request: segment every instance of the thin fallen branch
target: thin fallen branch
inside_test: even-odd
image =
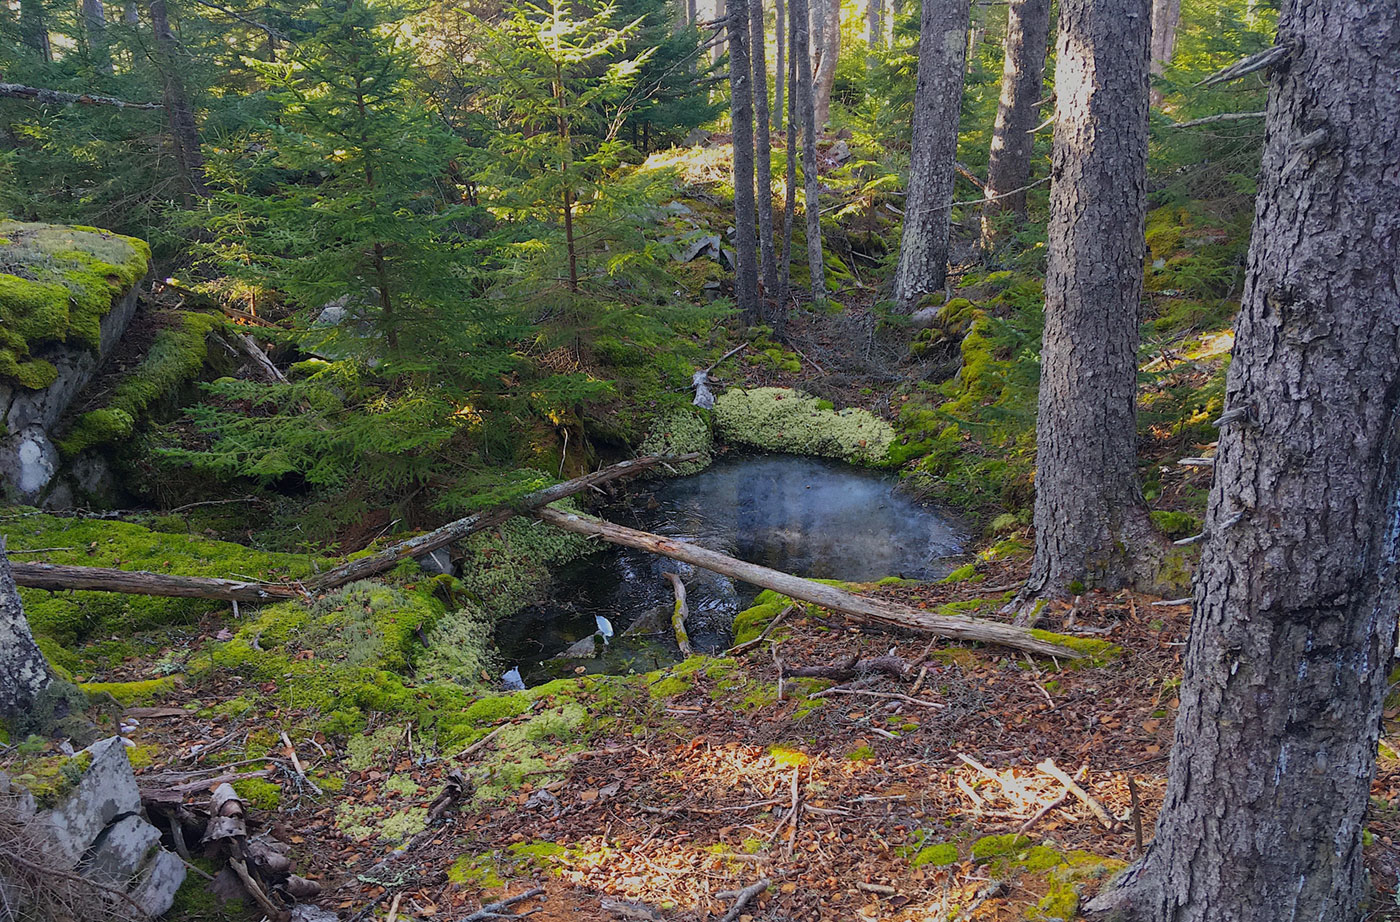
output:
[[[734,922],[739,916],[747,905],[758,895],[768,889],[771,884],[770,879],[764,878],[749,886],[737,891],[728,891],[716,894],[716,898],[733,898],[734,902],[728,911],[719,922]]]
[[[680,653],[684,657],[689,657],[693,653],[685,623],[689,613],[685,587],[679,575],[668,571],[665,576],[671,584],[675,595],[675,601],[671,621],[673,630]]]
[[[507,918],[517,917],[519,914],[504,912],[514,905],[544,893],[544,888],[535,887],[520,894],[485,905],[480,909],[463,918],[460,922],[483,922],[483,920],[502,917]]]
[[[288,384],[288,379],[272,362],[264,351],[259,347],[250,334],[244,334],[235,337],[235,343],[241,351],[250,358],[263,377],[271,383]]]
[[[911,665],[901,658],[892,654],[862,659],[853,656],[841,663],[829,665],[801,666],[790,667],[784,672],[787,677],[822,678],[842,682],[877,673],[884,673],[896,678],[903,678],[912,670]]]
[[[733,656],[746,651],[761,644],[782,622],[788,615],[796,609],[796,605],[788,605],[782,609],[766,627],[759,636],[751,640],[734,646],[725,651],[724,656]]]
[[[28,562],[12,562],[15,582],[20,586],[54,591],[69,590],[104,591],[153,596],[256,602],[297,599],[305,594],[295,587],[268,583],[121,570],[117,569]]]
[[[81,94],[10,83],[0,83],[0,98],[13,98],[48,105],[103,105],[118,108],[140,110],[162,110],[166,107],[160,103],[135,103],[108,96],[83,93]]]
[[[617,525],[594,518],[545,507],[532,512],[536,517],[563,530],[666,556],[841,613],[856,621],[883,624],[958,639],[1000,645],[1044,656],[1075,658],[1080,654],[1065,647],[1036,638],[1030,631],[1002,623],[956,616],[938,615],[879,599],[859,596],[834,587],[733,558],[697,545]]]
[[[1072,794],[1091,810],[1099,821],[1108,831],[1116,830],[1117,822],[1108,811],[1072,778],[1055,764],[1052,760],[1048,759],[1036,765],[1038,769],[1056,779]]]
[[[299,779],[306,784],[319,796],[323,796],[324,792],[306,773],[297,753],[286,732],[282,730],[279,735],[288,752],[294,770]]]
[[[506,729],[510,724],[508,723],[494,729],[485,736],[468,746],[454,757],[457,759],[464,759],[474,754],[481,749]]]
[[[811,698],[821,698],[833,695],[843,695],[873,697],[900,701],[912,705],[940,709],[947,706],[941,703],[919,699],[904,694],[861,689],[830,688],[810,695]]]
[[[602,469],[526,495],[513,505],[494,507],[457,520],[432,531],[398,543],[376,554],[350,561],[329,571],[313,581],[312,586],[318,590],[330,589],[391,569],[404,559],[418,557],[463,539],[477,532],[503,523],[519,513],[531,510],[620,478],[642,472],[658,464],[694,460],[699,457],[698,452],[675,456],[653,456],[621,462]]]

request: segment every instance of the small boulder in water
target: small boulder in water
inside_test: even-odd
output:
[[[598,632],[602,637],[605,643],[609,642],[614,634],[614,630],[610,620],[601,615],[595,615],[595,621],[597,626]]]
[[[514,691],[524,690],[526,687],[520,672],[518,666],[514,666],[502,676],[503,685],[507,690]]]

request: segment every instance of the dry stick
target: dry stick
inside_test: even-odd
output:
[[[508,723],[496,728],[480,739],[467,747],[454,757],[461,760],[474,754],[506,729],[510,724]]]
[[[796,609],[796,605],[788,605],[778,613],[775,617],[765,628],[759,636],[749,641],[734,646],[725,651],[724,656],[733,656],[746,651],[762,643],[787,616]]]
[[[305,783],[319,796],[323,797],[324,793],[315,782],[308,777],[292,743],[286,732],[282,729],[280,736],[289,753],[292,765],[298,777]]]
[[[390,905],[386,919],[386,922],[395,922],[397,916],[400,903],[404,891],[401,890],[396,892]]]
[[[846,695],[875,697],[896,700],[918,706],[940,709],[947,706],[941,703],[918,699],[904,694],[858,689],[830,688],[808,696],[814,698],[820,698],[832,695]]]
[[[1036,765],[1038,769],[1059,781],[1067,790],[1088,807],[1107,830],[1112,831],[1116,828],[1117,823],[1104,807],[1052,761],[1048,759]]]
[[[533,515],[545,522],[572,533],[601,538],[609,542],[666,556],[841,613],[856,621],[877,623],[926,632],[940,636],[1000,645],[1045,656],[1075,658],[1080,654],[1065,647],[1038,639],[1028,630],[1001,623],[956,616],[942,616],[875,598],[858,596],[840,589],[755,564],[748,563],[702,547],[593,518],[546,507],[534,510]]]
[[[715,895],[719,898],[734,897],[735,901],[727,913],[722,918],[719,922],[734,922],[739,916],[744,908],[759,894],[765,891],[772,884],[769,879],[765,878],[739,891],[728,891]]]
[[[1139,795],[1134,777],[1130,774],[1126,774],[1131,802],[1136,851],[1139,856],[1143,851],[1143,834]]]
[[[477,911],[463,918],[460,922],[476,922],[501,916],[510,917],[514,915],[502,912],[515,904],[532,898],[544,892],[543,888],[536,887],[515,896],[507,898],[485,905]]]
[[[11,83],[0,83],[0,98],[15,98],[45,104],[69,105],[74,104],[103,105],[121,108],[144,110],[160,110],[166,108],[161,103],[133,103],[113,97],[86,93],[78,94]]]
[[[1179,129],[1223,122],[1230,122],[1265,118],[1267,114],[1264,110],[1247,112],[1223,113],[1182,122],[1171,122],[1167,127],[1174,129]],[[1204,459],[1183,459],[1179,464],[1184,464],[1188,461],[1200,461]],[[1213,459],[1209,462],[1213,465]]]
[[[786,858],[790,858],[795,846],[795,842],[801,810],[800,793],[800,768],[794,767],[791,786],[792,802],[788,836],[784,854]]]
[[[274,920],[285,919],[287,915],[285,911],[270,899],[250,875],[244,862],[238,858],[230,858],[229,863],[241,881],[246,891],[269,917]]]
[[[654,456],[621,462],[592,473],[534,492],[520,499],[514,506],[496,507],[457,520],[432,531],[398,543],[374,555],[350,561],[320,576],[311,585],[318,590],[334,588],[390,569],[406,558],[417,557],[460,540],[474,533],[503,523],[521,512],[541,507],[609,481],[641,472],[659,463],[690,461],[699,457],[698,452],[675,456]]]
[[[671,622],[680,653],[684,657],[690,657],[693,652],[689,639],[685,623],[689,613],[688,608],[685,586],[679,575],[668,571],[666,576],[674,591],[675,599]]]

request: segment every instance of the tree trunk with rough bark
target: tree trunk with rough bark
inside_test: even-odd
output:
[[[750,56],[755,123],[755,152],[756,200],[758,220],[760,266],[764,289],[764,301],[777,296],[779,284],[774,242],[770,121],[766,56],[766,33],[762,0],[748,0],[750,21]]]
[[[1293,48],[1288,64],[1273,73],[1253,235],[1221,430],[1165,800],[1152,846],[1122,886],[1093,904],[1137,920],[1272,922],[1281,918],[1344,922],[1360,918],[1366,891],[1362,841],[1400,598],[1400,175],[1394,166],[1400,145],[1400,13],[1394,3],[1341,0],[1284,6],[1277,39]]]
[[[749,4],[760,0],[728,0],[729,72],[731,103],[736,268],[735,279],[736,303],[745,324],[754,325],[762,321],[759,306],[756,231],[754,140],[754,112],[748,35],[750,27]]]
[[[813,30],[819,36],[817,44],[817,59],[814,78],[813,103],[814,119],[818,129],[822,129],[828,124],[831,99],[840,49],[840,0],[816,0],[813,10]]]
[[[775,0],[775,28],[776,50],[773,110],[771,114],[771,127],[773,131],[781,130],[784,118],[785,104],[787,45],[790,40],[786,20],[787,14],[785,0]]]
[[[894,282],[894,298],[899,312],[909,314],[923,295],[943,288],[946,280],[949,236],[964,70],[964,56],[970,9],[968,0],[925,0],[922,13],[918,72],[915,95],[911,155],[899,259]]]
[[[984,249],[993,249],[1003,236],[1007,222],[998,218],[1009,213],[1023,220],[1028,210],[1025,187],[1029,179],[1034,136],[1029,131],[1039,123],[1039,105],[1044,85],[1044,70],[1051,15],[1050,0],[1012,0],[1009,6],[1005,40],[1002,85],[992,142],[985,193],[988,199],[982,210],[981,243]]]
[[[867,44],[870,53],[867,57],[867,70],[873,70],[876,63],[875,52],[884,46],[884,0],[867,0]]]
[[[37,646],[30,631],[5,550],[5,537],[0,534],[0,720],[11,721],[29,716],[40,696],[52,681],[53,676],[43,655]]]
[[[1112,588],[1149,583],[1160,561],[1161,542],[1150,523],[1137,478],[1136,382],[1143,267],[1148,140],[1147,83],[1149,0],[1065,0],[1061,4],[1056,80],[1057,101],[1038,416],[1035,521],[1036,543],[1028,596],[1065,595],[1075,583]]]
[[[88,44],[90,57],[96,70],[105,75],[113,74],[113,66],[107,40],[105,10],[102,0],[81,0],[81,17]]]
[[[191,102],[180,72],[181,60],[177,42],[170,28],[166,0],[149,0],[148,10],[156,40],[157,55],[164,83],[164,100],[176,166],[184,185],[187,199],[202,198],[207,194],[200,138]]]
[[[1152,13],[1150,59],[1150,75],[1161,76],[1172,59],[1181,9],[1181,0],[1152,0]],[[1161,104],[1164,94],[1154,86],[1150,92],[1150,103],[1155,106]]]
[[[48,30],[43,0],[21,0],[19,12],[19,28],[21,42],[46,62],[52,61],[52,48]]]
[[[787,57],[789,94],[787,109],[787,123],[785,139],[786,164],[782,261],[780,282],[772,322],[775,337],[782,341],[785,333],[789,308],[793,238],[795,214],[797,175],[797,150],[799,145],[798,110],[796,93],[798,52],[795,43],[796,31],[789,22],[786,38],[789,45]]]
[[[711,63],[718,64],[726,52],[728,37],[727,32],[722,32],[711,48]],[[713,19],[715,23],[728,20],[728,12],[726,0],[714,0]]]
[[[826,301],[819,201],[819,177],[816,146],[817,132],[813,99],[813,80],[809,42],[809,28],[810,18],[807,0],[789,0],[794,39],[792,54],[795,64],[796,78],[790,91],[796,104],[801,137],[806,239],[813,302],[822,304]]]

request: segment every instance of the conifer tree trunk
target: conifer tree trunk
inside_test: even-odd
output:
[[[44,7],[43,0],[21,0],[19,12],[20,41],[46,62],[52,61],[52,50]]]
[[[762,0],[748,0],[750,20],[750,41],[749,45],[755,115],[756,199],[758,219],[760,262],[765,297],[771,300],[777,293],[779,284],[774,244],[774,225],[773,218],[770,119],[768,96],[766,54],[766,34]]]
[[[894,284],[894,297],[899,313],[910,313],[923,295],[944,288],[947,272],[948,246],[964,69],[964,55],[969,18],[969,0],[925,0],[922,13],[918,73],[915,94],[911,156],[899,259]]]
[[[728,37],[726,33],[722,33],[711,49],[712,63],[718,64],[726,52]],[[721,21],[728,22],[728,12],[726,0],[714,0],[714,20],[717,24]]]
[[[139,8],[136,0],[125,0],[122,20],[124,25],[135,27],[139,24]]]
[[[52,681],[53,676],[43,655],[32,637],[11,571],[10,563],[6,553],[4,536],[0,534],[0,720],[9,721],[29,715],[39,697]]]
[[[874,52],[883,47],[883,33],[884,5],[883,0],[867,0],[867,42],[870,53],[867,57],[867,70],[872,70],[875,65],[875,59]]]
[[[156,40],[157,54],[164,83],[164,100],[177,169],[184,185],[187,201],[206,196],[204,166],[199,135],[191,102],[180,73],[180,57],[176,40],[170,28],[166,0],[149,0],[148,10]]]
[[[785,95],[786,47],[789,41],[786,19],[786,7],[785,0],[775,0],[775,18],[776,58],[774,80],[775,84],[773,109],[771,122],[772,130],[780,131],[784,118]]]
[[[840,50],[840,0],[815,0],[812,29],[819,35],[817,47],[817,65],[814,80],[813,98],[814,120],[818,129],[824,129],[828,123],[831,98]]]
[[[750,26],[748,4],[759,0],[728,0],[729,72],[731,99],[736,266],[735,286],[737,306],[746,325],[755,325],[762,319],[759,311],[754,180],[754,115],[748,34]]]
[[[794,44],[792,51],[796,77],[790,92],[796,104],[801,137],[806,239],[813,302],[823,304],[826,298],[820,218],[819,195],[819,176],[816,145],[817,131],[814,108],[809,31],[810,16],[806,0],[790,0],[790,21],[793,28]]]
[[[1161,76],[1172,59],[1181,9],[1181,0],[1153,0],[1152,7],[1150,74],[1154,76]],[[1153,106],[1162,104],[1163,93],[1155,87],[1151,90],[1150,101]]]
[[[114,71],[107,41],[105,11],[102,0],[81,0],[81,17],[89,48],[89,52],[95,68],[100,73],[109,75]]]
[[[1166,794],[1153,843],[1124,886],[1099,897],[1095,909],[1121,908],[1127,919],[1162,922],[1311,920],[1345,922],[1361,918],[1366,891],[1362,843],[1400,597],[1400,262],[1400,175],[1394,165],[1400,142],[1400,10],[1391,2],[1285,3],[1277,39],[1293,48],[1288,64],[1273,72],[1254,226],[1209,506]]]
[[[1136,383],[1146,204],[1148,0],[1062,0],[1056,78],[1057,99],[1045,309],[1038,416],[1034,562],[1027,593],[1040,596],[1064,595],[1074,583],[1113,588],[1150,579],[1158,545],[1137,479]]]
[[[1039,121],[1039,103],[1044,85],[1044,69],[1050,25],[1050,0],[1011,0],[1006,28],[1002,85],[990,153],[986,194],[988,200],[982,208],[981,242],[984,249],[991,249],[997,244],[1002,228],[997,216],[1012,214],[1023,220],[1026,216],[1027,202],[1025,187],[1029,179],[1034,136],[1029,133]]]
[[[798,127],[798,110],[796,93],[798,52],[795,44],[796,32],[790,21],[786,36],[789,46],[787,57],[789,93],[787,111],[786,144],[786,167],[784,217],[784,237],[782,253],[782,267],[777,302],[772,320],[775,336],[781,341],[784,336],[789,308],[794,220],[795,216],[797,173],[797,151],[801,134]]]

